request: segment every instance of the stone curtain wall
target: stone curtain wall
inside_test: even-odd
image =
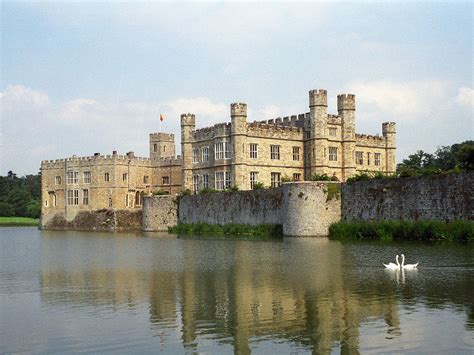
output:
[[[193,223],[202,222],[221,225],[232,223],[252,225],[267,224],[278,224],[283,225],[283,233],[287,236],[327,236],[329,225],[340,220],[341,207],[340,188],[340,183],[308,182],[300,182],[296,183],[286,183],[279,188],[250,191],[212,193],[200,195],[184,196],[179,200],[179,223]],[[149,214],[144,209],[144,215]]]
[[[438,175],[424,177],[366,181],[344,184],[342,188],[342,215],[344,220],[351,221],[409,220],[439,220],[443,221],[460,220],[474,220],[473,199],[474,172],[469,173]]]
[[[232,223],[253,225],[266,224],[282,224],[282,209],[283,195],[282,186],[280,188],[233,192],[223,192],[184,196],[179,200],[179,223],[192,223],[203,222],[221,225]]]
[[[147,196],[143,198],[143,203],[142,226],[143,231],[167,231],[169,226],[176,226],[178,218],[177,196],[161,195],[155,196]]]

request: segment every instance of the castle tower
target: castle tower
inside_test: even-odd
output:
[[[246,159],[246,154],[245,143],[247,131],[247,105],[244,103],[233,103],[230,105],[231,125],[232,155],[232,177],[234,186],[238,186],[242,189],[249,189],[250,187],[248,180],[247,173],[244,163]]]
[[[305,169],[306,179],[310,178],[313,173],[322,173],[326,172],[327,166],[327,161],[325,157],[325,153],[327,146],[327,137],[326,133],[327,121],[327,90],[311,90],[309,93],[309,101],[310,115],[309,120],[305,120]]]
[[[175,139],[174,134],[158,133],[152,133],[149,135],[150,149],[150,158],[153,160],[159,160],[162,158],[175,158]]]
[[[192,152],[193,132],[195,128],[195,114],[188,113],[186,114],[181,114],[181,144],[182,166],[182,181],[183,189],[192,189]]]
[[[343,181],[356,174],[355,153],[356,142],[355,131],[355,95],[351,94],[342,94],[337,97],[338,114],[341,118],[342,128],[342,150],[341,154],[342,170],[342,175]]]
[[[382,130],[383,136],[385,140],[386,146],[385,153],[386,151],[385,158],[385,168],[387,173],[395,173],[396,169],[396,126],[395,122],[383,122],[382,125]]]

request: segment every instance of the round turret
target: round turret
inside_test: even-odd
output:
[[[247,104],[243,103],[233,103],[230,105],[231,109],[231,117],[234,116],[247,116]]]
[[[315,106],[323,106],[327,107],[327,91],[322,89],[318,89],[320,90],[310,90],[309,93],[309,105],[310,107]]]

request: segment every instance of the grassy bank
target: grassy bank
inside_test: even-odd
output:
[[[199,222],[192,224],[179,224],[174,227],[169,227],[169,232],[172,233],[182,235],[209,235],[220,236],[224,235],[241,236],[254,236],[267,238],[276,237],[281,237],[283,234],[282,225],[277,225],[265,224],[256,226],[240,224],[227,224],[222,226],[209,224],[207,223]]]
[[[38,226],[39,220],[37,219],[25,217],[0,217],[0,226]]]
[[[329,238],[341,240],[355,240],[359,239],[378,240],[443,240],[464,242],[469,241],[474,241],[474,223],[466,221],[456,221],[447,223],[439,221],[415,221],[411,222],[405,221],[383,221],[381,222],[340,222],[331,225],[329,229]]]

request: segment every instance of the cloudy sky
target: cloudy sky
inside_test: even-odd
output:
[[[380,134],[382,121],[396,121],[398,132],[398,162],[417,149],[433,152],[438,147],[473,138],[474,87],[473,82],[473,6],[471,2],[339,3],[183,3],[175,5],[163,3],[27,3],[1,2],[1,77],[0,174],[5,175],[9,169],[20,175],[38,172],[41,160],[102,153],[135,151],[137,155],[148,156],[148,133],[159,131],[159,113],[165,114],[162,131],[174,132],[179,140],[179,114],[187,112],[196,113],[198,128],[229,120],[229,103],[239,101],[249,104],[249,121],[266,119],[306,112],[308,108],[307,92],[311,89],[327,88],[330,99],[328,111],[336,114],[336,95],[340,93],[356,93],[358,133]]]

